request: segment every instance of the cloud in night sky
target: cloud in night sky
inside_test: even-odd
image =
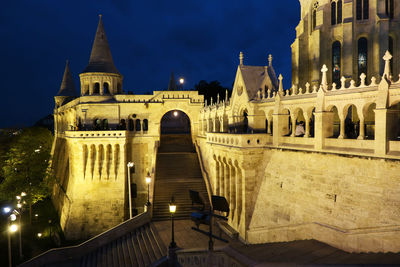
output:
[[[98,0],[82,1],[73,0],[67,1],[41,0],[35,1],[4,1],[0,10],[0,56],[1,87],[3,98],[1,107],[0,128],[18,125],[30,125],[40,118],[52,112],[54,105],[53,97],[59,89],[65,65],[65,60],[69,59],[76,86],[79,86],[79,74],[87,65],[98,21],[98,14],[102,13],[105,28],[116,66],[124,77],[124,90],[139,94],[155,90],[161,90],[167,87],[171,71],[187,80],[184,88],[188,89],[201,80],[219,80],[222,85],[231,87],[235,76],[239,52],[244,51],[246,65],[267,65],[268,54],[272,54],[274,58],[273,64],[277,73],[283,73],[285,86],[290,87],[291,61],[290,46],[295,37],[295,28],[299,20],[300,9],[298,0],[272,1],[268,0],[192,1],[175,0],[167,1]]]

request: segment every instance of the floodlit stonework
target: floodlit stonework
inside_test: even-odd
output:
[[[177,109],[185,112],[190,119],[192,136],[209,193],[226,197],[230,205],[229,225],[238,232],[240,240],[249,243],[279,242],[306,239],[315,239],[347,251],[358,252],[400,252],[400,85],[398,48],[390,52],[378,39],[373,60],[367,60],[368,74],[358,75],[353,63],[345,63],[347,52],[351,57],[356,53],[353,48],[341,47],[341,77],[339,84],[332,81],[331,50],[318,50],[321,55],[312,70],[298,60],[296,55],[307,54],[314,49],[293,48],[293,87],[284,91],[282,75],[276,76],[270,55],[267,66],[249,66],[244,64],[244,54],[240,55],[231,99],[217,99],[205,104],[203,97],[192,91],[156,91],[151,95],[129,95],[122,92],[122,77],[113,65],[110,50],[93,52],[89,61],[90,71],[81,74],[81,96],[74,98],[68,64],[60,91],[56,97],[53,161],[58,182],[54,189],[54,201],[60,213],[61,224],[68,239],[77,239],[92,236],[117,224],[127,218],[127,162],[135,162],[135,172],[132,177],[138,188],[137,207],[143,207],[146,201],[145,174],[155,175],[156,155],[160,140],[160,121],[167,112]],[[356,1],[332,1],[317,1],[315,25],[334,34],[347,23],[360,23],[355,19],[349,22],[356,13]],[[370,1],[369,18],[364,18],[359,30],[366,37],[370,36],[370,25],[375,25],[376,3]],[[343,7],[342,25],[331,28],[330,11],[340,3]],[[383,23],[390,24],[390,33],[398,37],[400,28],[395,15],[393,20],[389,12]],[[313,1],[301,1],[302,9],[300,26],[306,20]],[[95,62],[96,53],[110,53],[106,62]],[[106,41],[97,39],[99,32],[105,36],[101,20],[94,44]],[[304,134],[295,136],[300,123],[304,121]],[[296,42],[302,41],[298,26]],[[393,13],[398,14],[399,6],[394,6]],[[315,35],[305,28],[305,35]],[[395,37],[393,47],[399,47]],[[358,37],[350,34],[352,42]],[[322,39],[315,39],[313,45]],[[100,65],[101,71],[95,72]]]

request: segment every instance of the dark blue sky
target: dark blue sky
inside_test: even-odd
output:
[[[19,1],[3,1],[0,11],[0,60],[1,88],[3,99],[0,109],[0,128],[14,126],[29,126],[40,118],[52,112],[54,105],[53,97],[59,89],[65,65],[65,60],[69,59],[76,86],[79,89],[79,74],[87,65],[98,21],[98,14],[103,14],[103,21],[112,52],[115,65],[124,77],[124,90],[139,94],[167,88],[171,70],[178,76],[183,76],[186,80],[185,89],[191,88],[200,80],[219,80],[223,86],[231,87],[235,76],[239,52],[244,51],[246,65],[267,65],[269,52],[274,56],[273,64],[277,73],[283,73],[286,87],[290,84],[291,61],[290,46],[295,37],[295,28],[299,20],[300,6],[298,0],[221,0],[176,0],[164,1],[160,0],[144,1],[122,0],[63,1],[59,0],[21,0]]]

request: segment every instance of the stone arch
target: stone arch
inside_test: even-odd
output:
[[[93,94],[100,94],[100,83],[99,82],[95,82],[93,88]]]
[[[363,134],[364,132],[365,139],[369,139],[373,140],[375,137],[375,114],[374,110],[376,109],[376,104],[375,102],[371,102],[366,104],[365,104],[362,109],[363,117],[363,123],[359,123],[361,124],[360,129],[364,130]]]
[[[339,114],[339,111],[336,105],[330,105],[329,107],[328,105],[327,111],[331,112],[332,114],[331,113],[332,128],[330,137],[337,138],[340,136],[341,132],[341,118]],[[344,132],[343,133],[344,135]]]
[[[388,135],[389,140],[396,141],[400,141],[400,98],[396,101],[392,102],[388,109],[387,127],[388,131]]]
[[[345,116],[344,117],[345,137],[349,139],[356,139],[359,135],[359,126],[360,120],[356,105],[352,104],[347,104],[346,106],[345,104],[343,111]]]
[[[103,94],[111,94],[110,89],[110,84],[108,82],[104,82],[103,85]]]

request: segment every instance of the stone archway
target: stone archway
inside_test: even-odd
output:
[[[191,121],[188,115],[184,112],[180,110],[170,110],[163,115],[160,121],[160,143],[159,152],[190,152],[194,151],[194,150],[191,132]]]

